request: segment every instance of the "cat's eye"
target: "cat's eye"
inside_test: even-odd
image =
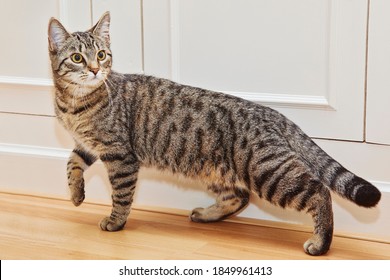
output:
[[[83,60],[83,56],[79,53],[75,53],[71,56],[71,60],[76,63],[81,63]]]
[[[106,57],[106,52],[104,50],[100,50],[97,54],[97,58],[99,61],[103,61]]]

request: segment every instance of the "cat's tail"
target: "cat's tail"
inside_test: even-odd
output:
[[[380,191],[374,186],[370,183],[358,176],[349,171],[327,155],[328,157],[327,166],[323,166],[323,170],[319,172],[320,178],[324,183],[328,187],[343,197],[348,199],[356,203],[357,205],[365,207],[374,207],[379,201],[381,197]]]
[[[367,207],[374,207],[379,201],[381,197],[380,191],[370,183],[349,171],[331,157],[316,144],[294,124],[291,123],[292,127],[286,131],[294,134],[290,141],[290,145],[301,155],[304,161],[312,171],[325,185],[338,194],[347,199],[352,201],[360,206]]]

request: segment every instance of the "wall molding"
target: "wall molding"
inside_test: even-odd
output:
[[[14,144],[0,143],[0,154],[7,154],[19,156],[38,156],[48,158],[63,159],[67,159],[69,156],[71,151],[70,149],[54,148],[34,146]]]
[[[52,79],[47,79],[28,77],[8,76],[0,76],[0,85],[11,85],[16,87],[21,86],[43,87],[45,88],[54,86]]]
[[[250,92],[242,92],[222,91],[222,92],[245,99],[249,100],[253,102],[260,103],[264,105],[278,107],[290,107],[304,109],[309,109],[324,110],[335,111],[335,109],[330,105],[328,101],[324,96],[306,95],[279,94],[260,92],[262,93]]]

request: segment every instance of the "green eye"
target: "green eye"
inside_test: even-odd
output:
[[[106,52],[104,50],[100,50],[97,54],[97,59],[100,61],[104,60],[106,57]]]
[[[83,57],[80,53],[76,53],[71,56],[71,60],[76,63],[81,63],[83,61]]]

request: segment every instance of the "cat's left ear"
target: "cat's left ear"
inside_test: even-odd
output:
[[[110,12],[106,11],[99,20],[94,27],[93,27],[88,31],[102,38],[106,41],[107,44],[110,44],[110,37],[109,33],[110,21]]]

